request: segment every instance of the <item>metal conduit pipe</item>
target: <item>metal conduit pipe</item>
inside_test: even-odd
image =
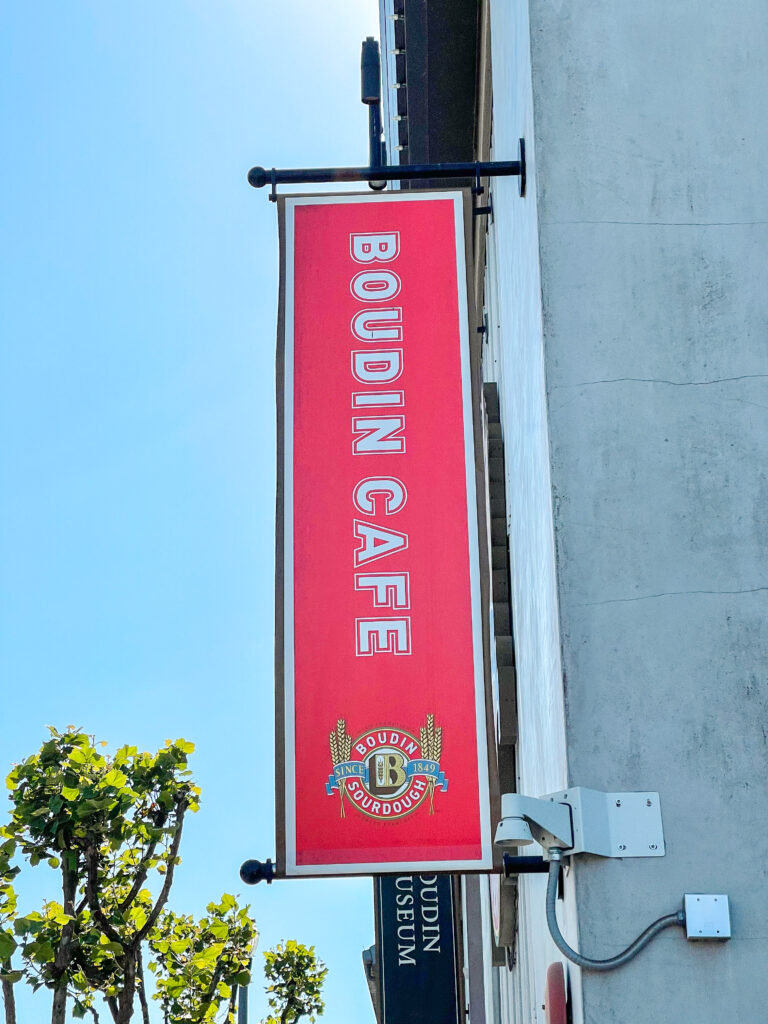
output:
[[[546,917],[551,937],[562,954],[571,961],[586,970],[604,971],[620,967],[636,956],[655,936],[672,925],[685,926],[685,915],[682,910],[662,917],[655,921],[622,952],[610,958],[602,960],[592,959],[578,953],[568,945],[560,931],[556,915],[556,903],[562,850],[554,848],[549,850],[550,861],[546,899]]]

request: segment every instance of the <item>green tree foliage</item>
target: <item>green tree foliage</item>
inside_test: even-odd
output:
[[[322,1014],[324,1007],[321,993],[327,969],[321,960],[317,957],[313,946],[307,947],[293,940],[280,943],[272,950],[265,952],[265,975],[269,983],[266,990],[269,995],[269,1006],[275,1013],[263,1024],[294,1024],[305,1015],[314,1024],[317,1015]]]
[[[125,745],[112,756],[105,755],[90,736],[70,726],[63,734],[51,728],[51,737],[39,751],[14,768],[7,778],[12,810],[10,822],[2,831],[7,853],[6,879],[14,852],[20,852],[32,867],[44,862],[60,875],[61,902],[47,901],[41,911],[15,917],[13,935],[5,922],[15,915],[15,896],[3,896],[13,877],[0,882],[0,956],[8,1024],[9,988],[20,976],[11,969],[10,957],[19,947],[25,980],[35,988],[52,990],[52,1024],[64,1024],[68,999],[72,998],[75,1019],[90,1014],[99,1021],[95,995],[104,997],[115,1024],[129,1024],[137,995],[145,1024],[150,1022],[143,967],[143,946],[164,941],[165,929],[174,928],[175,916],[165,910],[179,856],[185,814],[198,810],[199,792],[186,763],[195,746],[184,740],[170,741],[155,755]],[[243,926],[233,897],[222,898],[231,901],[217,920],[205,918],[197,927],[235,928],[234,944],[242,938]],[[207,1006],[221,1006],[218,986],[234,976],[225,958]],[[173,1017],[174,1024],[214,1019],[210,1016]],[[171,982],[171,965],[157,984]],[[251,944],[256,933],[249,921]]]
[[[219,904],[209,903],[206,917],[199,921],[167,911],[160,918],[155,933],[150,937],[149,946],[154,959],[148,966],[156,977],[156,992],[153,997],[161,1003],[165,1019],[176,1022],[207,1022],[217,1020],[222,1007],[226,1007],[226,1021],[234,1021],[237,986],[249,984],[251,958],[257,935],[254,925],[247,912],[248,908],[240,909],[234,897],[225,894]]]
[[[13,927],[17,909],[17,898],[12,883],[20,869],[12,863],[16,844],[11,838],[0,843],[0,973],[5,1011],[6,1024],[16,1024],[14,984],[22,978],[22,973],[13,970],[12,957],[17,948]]]

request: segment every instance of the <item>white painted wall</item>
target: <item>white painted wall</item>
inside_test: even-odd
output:
[[[519,197],[517,178],[498,178],[492,183],[493,221],[489,226],[486,298],[488,325],[484,363],[485,378],[498,381],[505,452],[513,618],[517,666],[519,727],[518,788],[533,797],[568,786],[552,504],[536,194],[536,149],[534,141],[528,13],[526,0],[504,0],[491,5],[494,124],[492,158],[516,159],[519,137],[526,137],[529,184],[528,199]],[[544,910],[545,876],[529,875],[520,880],[518,964],[512,972],[498,968],[503,1010],[500,1020],[531,1023],[544,1020],[542,1005],[547,965],[560,957],[547,932]],[[575,941],[575,909],[569,883],[566,916],[567,933]]]

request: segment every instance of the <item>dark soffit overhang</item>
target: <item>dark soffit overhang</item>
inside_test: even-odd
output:
[[[400,163],[460,162],[474,160],[477,61],[479,22],[479,0],[395,0],[396,82]],[[452,179],[414,182],[414,188],[466,185],[471,182]]]

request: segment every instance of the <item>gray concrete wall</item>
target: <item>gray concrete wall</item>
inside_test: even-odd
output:
[[[687,943],[681,931],[667,931],[630,965],[612,973],[583,975],[583,1017],[588,1024],[765,1021],[768,1002],[768,860],[766,620],[768,616],[768,279],[768,135],[765,130],[768,89],[768,5],[764,0],[584,1],[529,0],[543,339],[569,782],[604,789],[659,789],[668,851],[664,860],[581,860],[575,868],[581,949],[590,956],[606,956],[618,950],[654,917],[678,908],[683,892],[727,892],[731,897],[734,938],[723,946]],[[494,89],[503,79],[499,63],[513,58],[494,49]],[[502,128],[497,109],[496,131],[517,134],[519,121]]]

